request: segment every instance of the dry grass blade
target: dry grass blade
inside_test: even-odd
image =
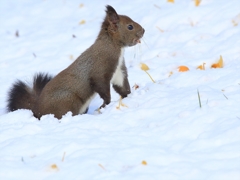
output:
[[[65,158],[66,153],[65,151],[62,158],[62,162],[63,162]]]
[[[200,109],[202,107],[201,102],[199,91],[200,90],[197,90],[199,103]]]
[[[228,97],[224,94],[223,95],[228,101]]]
[[[100,167],[104,170],[106,170],[102,164],[98,164],[99,168]]]
[[[160,6],[159,6],[155,4],[154,5],[155,7],[159,9],[161,9]]]
[[[165,31],[160,28],[161,27],[156,26],[156,28],[162,33]]]
[[[154,84],[155,82],[151,76],[147,71],[145,71],[148,75],[152,81]]]

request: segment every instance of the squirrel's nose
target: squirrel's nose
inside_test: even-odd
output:
[[[144,28],[142,28],[141,31],[137,32],[137,35],[138,37],[142,37],[145,32]]]

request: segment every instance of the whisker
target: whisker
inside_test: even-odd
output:
[[[146,42],[144,38],[142,38],[142,40],[148,49],[150,50],[150,49]]]

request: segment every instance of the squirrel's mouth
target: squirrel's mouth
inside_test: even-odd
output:
[[[133,39],[131,43],[130,42],[129,46],[133,46],[139,43],[141,43],[141,38],[143,37],[145,30],[143,29],[140,31],[139,31]]]
[[[133,39],[133,41],[131,45],[129,46],[133,46],[139,43],[141,43],[141,39]]]
[[[136,34],[136,38],[133,39],[133,45],[135,45],[139,43],[141,43],[141,39],[143,36],[145,31],[143,28],[142,31],[141,31]]]

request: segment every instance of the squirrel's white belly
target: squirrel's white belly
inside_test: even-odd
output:
[[[111,82],[112,84],[117,85],[121,87],[123,86],[124,75],[121,68],[122,64],[124,60],[124,47],[123,49],[122,47],[121,52],[118,63],[117,67],[112,77]]]
[[[88,108],[90,103],[95,96],[97,94],[95,93],[85,102],[86,103],[82,105],[79,111],[79,114],[82,114],[86,112],[87,108]]]

